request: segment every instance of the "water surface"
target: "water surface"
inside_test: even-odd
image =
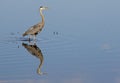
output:
[[[11,0],[9,1],[5,0],[1,0],[0,3],[0,44],[0,83],[41,83],[120,83],[120,40],[119,36],[120,26],[119,22],[120,20],[120,4],[119,6],[120,1],[116,0],[112,1],[113,0],[102,0],[98,1],[94,0],[89,1],[89,0],[82,1],[78,0],[70,1],[66,0],[66,1],[61,0],[59,1],[34,1],[30,0],[22,1]],[[31,26],[39,22],[40,21],[39,8],[42,4],[49,7],[50,10],[44,11],[45,19],[45,26],[43,30],[37,37],[36,43],[26,41],[22,41],[22,33],[26,30]]]

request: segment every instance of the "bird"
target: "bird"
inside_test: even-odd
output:
[[[44,60],[44,58],[42,52],[38,46],[36,44],[32,45],[24,43],[22,43],[22,46],[24,46],[28,52],[32,55],[36,57],[40,60],[40,63],[37,69],[37,74],[42,75],[46,74],[46,73],[41,71],[41,68],[43,64]]]
[[[40,32],[41,32],[44,26],[45,22],[44,16],[42,12],[43,10],[47,10],[48,8],[49,7],[40,6],[39,11],[40,9],[40,15],[42,19],[42,21],[36,24],[31,27],[26,31],[23,33],[23,37],[29,35],[29,40],[30,40],[32,36],[35,41],[36,39],[36,35]]]

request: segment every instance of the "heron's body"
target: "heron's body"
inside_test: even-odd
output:
[[[37,24],[28,29],[23,35],[23,36],[30,35],[36,35],[41,31],[44,26],[45,25],[41,24],[41,22]]]
[[[42,10],[44,10],[48,8],[46,7],[41,6],[40,9],[40,14],[42,18],[42,21],[35,25],[29,28],[23,35],[24,36],[29,35],[36,36],[43,28],[45,23],[44,20],[44,15],[42,14]]]

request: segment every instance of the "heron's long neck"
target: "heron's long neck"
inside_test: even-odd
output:
[[[41,68],[43,64],[44,59],[42,54],[38,57],[40,60],[39,68]]]
[[[44,23],[44,15],[42,14],[42,10],[40,10],[40,14],[42,19],[42,23]]]

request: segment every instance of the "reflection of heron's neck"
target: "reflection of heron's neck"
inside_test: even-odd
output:
[[[42,18],[42,23],[44,23],[44,15],[42,14],[42,10],[40,10],[40,14]]]
[[[43,60],[41,60],[39,66],[39,68],[41,68],[43,64]]]

